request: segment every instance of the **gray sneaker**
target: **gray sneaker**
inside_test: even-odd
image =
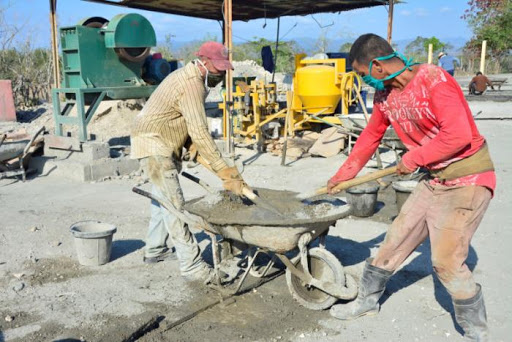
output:
[[[143,258],[143,262],[147,264],[154,264],[162,261],[171,260],[177,260],[177,258],[176,253],[174,248],[172,248],[159,255],[152,257],[148,257],[144,256]]]

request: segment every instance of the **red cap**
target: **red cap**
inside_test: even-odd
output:
[[[229,61],[228,52],[227,48],[223,44],[213,41],[209,41],[202,44],[199,49],[196,53],[196,56],[209,58],[212,62],[214,66],[217,70],[223,71],[229,69],[234,69],[232,65]]]

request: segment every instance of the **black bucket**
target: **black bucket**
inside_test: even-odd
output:
[[[410,195],[419,183],[418,181],[397,181],[392,184],[393,189],[395,190],[396,198],[396,203],[398,211],[399,212],[400,212],[403,205],[406,201]]]

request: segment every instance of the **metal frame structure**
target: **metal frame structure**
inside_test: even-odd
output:
[[[278,18],[282,16],[304,15],[317,13],[345,11],[360,8],[384,5],[389,5],[388,16],[388,40],[391,44],[393,13],[393,4],[399,0],[301,0],[300,7],[295,0],[288,1],[280,0],[266,0],[263,7],[261,1],[246,1],[238,3],[234,12],[232,0],[205,0],[199,3],[174,0],[82,0],[92,2],[173,14],[217,20],[222,20],[223,26],[223,41],[229,52],[229,60],[232,61],[232,20],[247,20],[262,18]],[[56,93],[63,92],[60,88],[60,75],[58,58],[57,21],[57,0],[50,0],[50,18],[52,37],[52,52]],[[226,104],[229,113],[233,113],[232,71],[228,70],[226,74]],[[228,115],[226,147],[229,153],[233,155],[232,126],[232,116]],[[64,111],[55,116],[60,123],[71,120]],[[90,115],[82,111],[79,115],[86,118]],[[81,128],[82,133],[86,135]]]
[[[98,88],[60,88],[52,89],[52,100],[54,108],[55,131],[56,135],[63,136],[63,125],[65,124],[78,126],[79,141],[86,142],[88,137],[87,130],[87,126],[92,118],[100,103],[104,98],[115,99],[120,99],[149,97],[156,88],[155,86],[136,87]],[[76,106],[77,116],[70,116],[71,111]],[[67,100],[61,105],[60,96],[63,95]],[[91,95],[94,97],[91,100],[86,102],[86,95]],[[90,102],[87,111],[84,107]]]

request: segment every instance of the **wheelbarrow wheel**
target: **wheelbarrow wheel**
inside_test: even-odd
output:
[[[317,288],[305,284],[301,279],[296,276],[288,269],[286,269],[286,279],[289,290],[295,300],[308,309],[317,310],[324,310],[330,308],[338,299]],[[345,284],[345,275],[343,267],[338,259],[333,254],[326,250],[321,248],[311,248],[308,253],[309,270],[312,276],[319,280],[332,282],[338,284]],[[299,257],[294,263],[299,272],[303,270]]]

